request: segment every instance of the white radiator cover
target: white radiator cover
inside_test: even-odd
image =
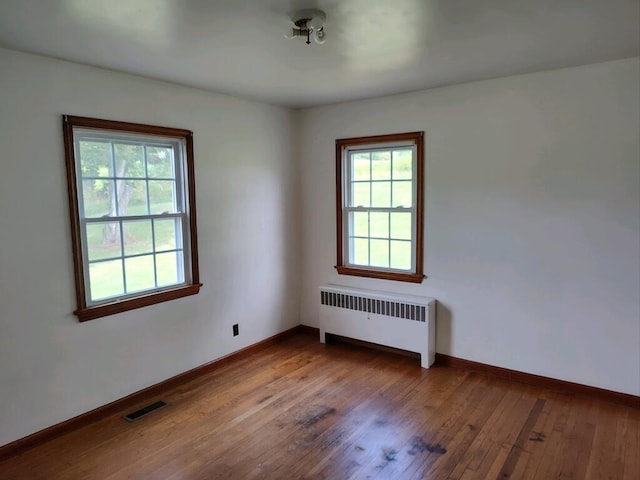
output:
[[[436,302],[434,298],[396,294],[332,285],[320,286],[320,312],[319,319],[320,341],[325,344],[327,333],[365,341],[421,354],[421,366],[428,369],[435,361],[435,320]]]

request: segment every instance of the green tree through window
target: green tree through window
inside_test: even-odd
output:
[[[65,117],[65,140],[74,244],[78,306],[77,315],[83,320],[195,293],[199,290],[195,220],[195,188],[193,180],[192,137],[190,131],[75,117]]]

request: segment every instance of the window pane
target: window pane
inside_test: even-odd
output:
[[[81,168],[81,173],[83,177],[104,177],[111,176],[111,144],[106,142],[84,141],[79,141],[79,149]]]
[[[366,237],[369,235],[368,228],[368,220],[369,212],[351,212],[353,236]]]
[[[173,149],[168,147],[151,147],[147,147],[147,165],[148,177],[153,178],[176,178],[173,169],[174,162],[173,161]]]
[[[124,295],[124,287],[122,273],[122,260],[109,261],[94,263],[90,263],[89,268],[90,296],[92,301],[114,296]]]
[[[393,152],[393,179],[412,179],[412,150],[397,150]]]
[[[389,267],[389,241],[385,240],[371,240],[370,265],[378,267]]]
[[[353,168],[352,173],[352,180],[363,180],[367,181],[371,179],[370,168],[370,153],[357,153],[351,155]]]
[[[121,188],[120,196],[122,196],[119,202],[119,215],[148,215],[147,202],[147,182],[144,180],[127,180]]]
[[[411,242],[407,241],[391,241],[391,268],[406,270],[411,270]]]
[[[371,233],[370,234],[371,237],[384,238],[389,238],[389,213],[385,212],[371,212],[370,215],[371,222],[370,229]]]
[[[361,182],[359,183],[353,183],[352,186],[351,206],[355,207],[362,206],[366,207],[370,206],[370,189],[371,183],[367,182]]]
[[[351,253],[351,263],[357,265],[369,265],[369,258],[368,245],[369,241],[366,239],[359,239],[351,239],[352,245],[353,247]]]
[[[152,214],[160,214],[166,212],[173,213],[177,212],[176,206],[174,201],[175,187],[175,181],[170,181],[154,180],[149,182],[149,190],[150,212]]]
[[[85,218],[95,218],[105,216],[110,214],[110,207],[112,200],[112,195],[114,187],[114,182],[110,180],[95,179],[97,180],[82,180],[82,196]]]
[[[391,182],[376,182],[371,184],[372,186],[372,207],[385,207],[387,208],[391,206]]]
[[[86,234],[88,257],[89,261],[94,260],[118,257],[122,255],[120,235],[119,234],[119,222],[111,222],[109,223],[92,223],[86,225]]]
[[[153,255],[146,255],[144,256],[125,259],[125,271],[127,287],[127,293],[138,291],[140,290],[154,288],[155,284],[154,268]]]
[[[387,151],[379,152],[381,151],[372,152],[372,180],[386,180],[391,179],[391,152]]]
[[[153,240],[152,235],[151,220],[141,220],[139,221],[129,221],[123,222],[124,228],[124,251],[125,255],[133,255],[143,253],[153,253]]]
[[[407,212],[397,213],[393,211],[390,215],[391,238],[396,239],[402,239],[411,240],[412,236],[412,214]]]
[[[176,243],[176,232],[180,233],[181,223],[180,219],[170,219],[154,220],[155,246],[155,251],[173,250],[177,248]]]
[[[103,242],[110,244],[121,244],[121,222],[117,221],[112,222],[104,223],[102,233],[103,238]]]
[[[142,145],[114,144],[115,164],[117,169],[116,174],[117,177],[129,177],[144,178],[146,175],[144,156],[144,150]]]
[[[183,268],[182,251],[178,252],[169,252],[156,255],[156,263],[158,286],[174,285],[183,282],[184,275],[182,273]]]
[[[397,207],[401,206],[407,208],[412,207],[412,181],[393,181],[393,207]]]

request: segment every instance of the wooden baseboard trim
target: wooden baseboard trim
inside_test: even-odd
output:
[[[308,333],[308,327],[299,325],[254,344],[178,375],[95,409],[32,434],[28,436],[14,441],[0,447],[0,461],[23,452],[52,439],[112,415],[141,403],[149,398],[159,396],[172,389],[223,366],[271,346],[299,333]]]
[[[134,406],[230,363],[264,349],[297,334],[319,336],[319,328],[303,325],[299,325],[254,344],[156,384],[100,407],[22,438],[0,447],[0,461],[23,452],[45,442]],[[469,370],[531,385],[572,394],[592,396],[599,399],[640,409],[640,397],[632,395],[517,371],[436,353],[436,365]]]
[[[307,335],[314,336],[318,338],[319,338],[319,328],[315,327],[313,327],[302,324],[298,326],[299,330],[299,333],[303,333]]]
[[[435,365],[457,368],[492,375],[508,380],[570,394],[588,396],[606,401],[640,409],[640,397],[632,395],[571,382],[527,373],[458,358],[443,354],[436,353]],[[349,344],[384,351],[412,356],[411,352],[405,352],[371,343],[335,336],[331,336],[337,341],[344,344]],[[301,325],[301,331],[310,335],[319,336],[319,328]]]
[[[576,395],[587,396],[609,402],[640,409],[640,397],[562,380],[527,373],[454,357],[436,352],[435,365],[444,366],[482,373],[521,383],[565,393]],[[406,354],[406,352],[399,351],[378,345],[337,336],[336,340],[344,344],[352,344],[394,353]],[[301,331],[307,334],[319,336],[319,328],[301,325]]]
[[[443,354],[436,353],[435,365],[444,366],[482,373],[495,376],[512,381],[575,395],[588,396],[601,400],[640,409],[640,397],[634,395],[617,392],[557,379],[537,375],[490,365],[478,362],[458,358]]]

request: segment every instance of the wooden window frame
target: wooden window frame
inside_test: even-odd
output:
[[[424,182],[424,132],[409,132],[405,133],[349,138],[336,140],[336,207],[337,229],[337,263],[336,268],[339,274],[415,283],[421,283],[425,277],[423,273],[423,264]],[[415,270],[408,272],[400,272],[394,269],[351,265],[345,261],[343,212],[345,207],[345,196],[344,153],[346,149],[359,146],[385,144],[396,144],[403,142],[414,142],[416,147],[415,169],[416,173],[416,203],[414,224],[415,230],[415,238],[412,245],[415,262]]]
[[[183,297],[197,294],[202,285],[199,281],[194,165],[193,154],[193,133],[188,130],[75,116],[63,115],[63,132],[71,226],[72,250],[73,256],[77,309],[73,312],[81,322],[131,310]],[[189,235],[190,277],[187,283],[157,290],[143,291],[138,295],[90,305],[87,299],[87,293],[85,278],[88,273],[85,268],[83,249],[81,220],[78,196],[78,178],[74,139],[74,128],[91,129],[124,133],[176,138],[184,141],[184,175],[183,182],[185,205],[187,210]]]

